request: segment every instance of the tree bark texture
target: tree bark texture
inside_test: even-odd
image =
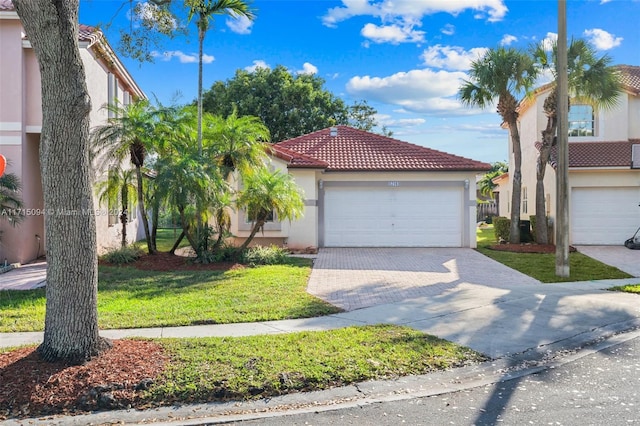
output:
[[[82,362],[98,354],[108,346],[107,342],[100,338],[97,317],[97,261],[96,230],[90,173],[89,144],[89,114],[91,107],[84,70],[78,46],[78,0],[14,0],[14,5],[38,60],[41,75],[43,119],[40,143],[40,158],[46,220],[47,262],[46,310],[44,340],[38,350],[45,360],[65,360],[73,362]]]

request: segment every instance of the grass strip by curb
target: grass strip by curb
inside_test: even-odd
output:
[[[173,339],[158,340],[171,360],[169,368],[153,387],[147,397],[156,403],[197,402],[216,400],[247,399],[279,395],[294,392],[320,390],[362,381],[420,374],[457,367],[486,360],[484,356],[470,349],[407,327],[379,325],[350,327],[335,330],[293,333],[289,334],[227,338]]]

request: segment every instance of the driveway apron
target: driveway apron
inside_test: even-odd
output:
[[[308,287],[308,292],[334,305],[349,311],[361,308],[421,297],[440,296],[447,292],[467,289],[471,284],[501,289],[507,289],[527,284],[532,285],[539,284],[539,281],[494,261],[471,249],[461,248],[325,248],[320,250],[312,271]]]

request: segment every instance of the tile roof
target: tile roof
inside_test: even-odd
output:
[[[620,71],[620,75],[622,84],[630,91],[636,94],[640,94],[640,66],[624,65],[618,65],[614,67]]]
[[[486,163],[454,155],[346,126],[342,125],[333,127],[337,130],[337,135],[331,136],[331,127],[282,142],[274,145],[276,150],[284,148],[290,152],[301,154],[306,158],[297,158],[289,162],[289,167],[316,167],[323,162],[327,171],[488,171],[491,166]],[[307,165],[307,162],[317,162],[312,166]]]
[[[298,168],[326,168],[330,165],[326,161],[318,160],[310,156],[303,154],[297,152],[279,145],[275,144],[271,146],[271,153],[281,159],[287,161],[289,167]]]
[[[600,168],[613,167],[631,167],[632,159],[632,145],[636,144],[640,144],[640,139],[633,139],[626,141],[581,142],[575,142],[569,143],[569,168],[587,168],[596,167]],[[555,146],[553,146],[549,162],[555,170],[557,167],[557,151]],[[537,141],[535,145],[538,150],[542,144]]]

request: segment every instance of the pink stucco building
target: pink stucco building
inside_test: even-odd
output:
[[[0,0],[0,50],[2,57],[0,64],[0,151],[10,162],[6,172],[15,173],[22,181],[22,197],[25,208],[25,220],[17,227],[10,226],[6,221],[0,220],[2,235],[0,243],[0,264],[4,261],[26,263],[44,255],[46,251],[44,228],[46,224],[46,215],[44,211],[39,159],[39,145],[42,122],[41,99],[41,85],[39,67],[33,50],[10,0]],[[109,113],[101,106],[117,100],[123,105],[145,96],[116,55],[101,32],[91,27],[81,25],[79,37],[81,55],[84,63],[88,88],[92,103],[91,127],[104,123]],[[99,205],[96,198],[95,202],[98,246],[100,250],[118,246],[120,229],[113,211],[117,206]],[[138,218],[128,224],[128,234],[133,241],[138,234]],[[96,173],[96,180],[103,179],[102,173]]]

